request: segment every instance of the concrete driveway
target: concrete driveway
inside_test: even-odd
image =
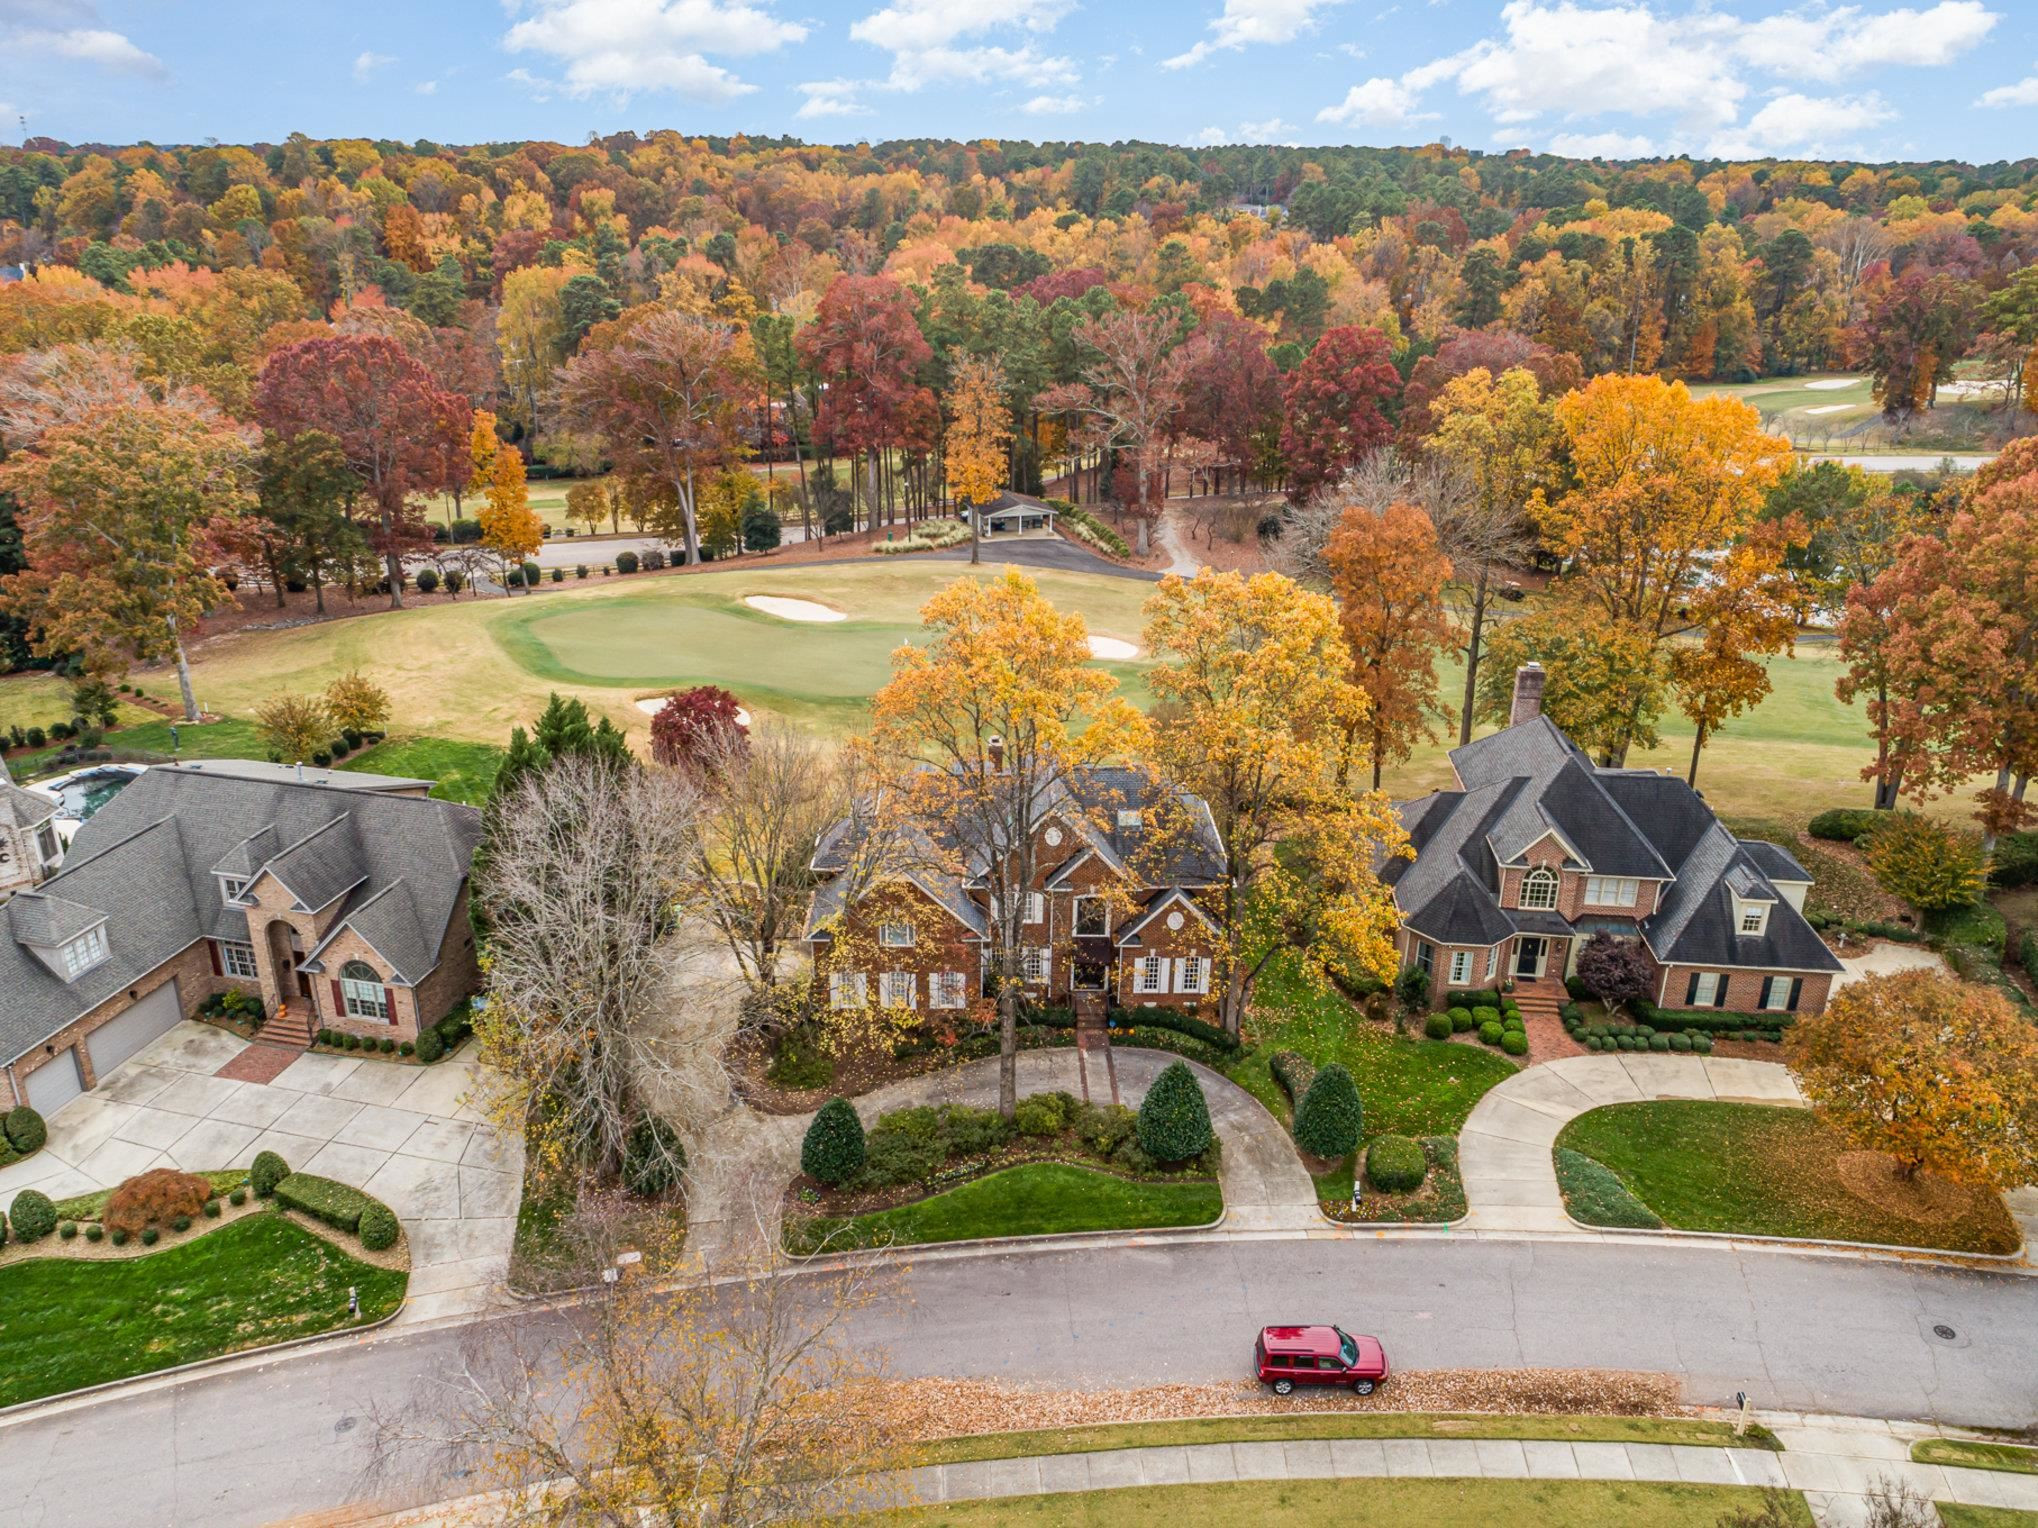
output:
[[[269,1083],[237,1081],[215,1075],[248,1044],[217,1028],[185,1021],[50,1118],[47,1147],[28,1160],[0,1170],[0,1207],[30,1186],[58,1198],[112,1186],[151,1168],[214,1169],[247,1167],[259,1151],[276,1150],[291,1167],[355,1185],[388,1203],[402,1219],[411,1242],[413,1271],[405,1322],[475,1311],[487,1303],[505,1272],[520,1194],[521,1146],[490,1127],[472,1100],[477,1064],[463,1056],[429,1067],[306,1052]]]

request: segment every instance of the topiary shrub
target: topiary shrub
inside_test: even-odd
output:
[[[371,1200],[360,1214],[357,1234],[364,1249],[373,1252],[385,1251],[396,1243],[400,1228],[397,1217],[389,1207],[379,1201]]]
[[[149,1226],[142,1229],[138,1236],[143,1246],[152,1246],[156,1244],[160,1235],[158,1228],[154,1226]]]
[[[210,1195],[209,1179],[166,1167],[137,1174],[118,1185],[109,1195],[100,1217],[107,1227],[138,1231],[144,1227],[183,1218],[188,1228],[189,1217],[201,1212]]]
[[[1528,1038],[1523,1030],[1505,1030],[1501,1038],[1501,1047],[1506,1054],[1513,1056],[1524,1056],[1528,1050]]]
[[[32,1107],[20,1105],[7,1112],[0,1129],[4,1134],[8,1145],[19,1155],[26,1156],[42,1148],[47,1139],[47,1128],[43,1117]]]
[[[274,1194],[277,1184],[290,1175],[291,1170],[285,1160],[277,1152],[265,1150],[256,1155],[249,1172],[249,1184],[258,1198],[269,1198]]]
[[[434,593],[440,582],[440,575],[436,569],[428,566],[419,569],[414,576],[414,583],[420,593],[429,594]]]
[[[1494,1046],[1499,1044],[1505,1031],[1503,1026],[1497,1019],[1484,1022],[1479,1026],[1479,1038],[1485,1045]]]
[[[188,1232],[194,1222],[189,1214],[179,1214],[172,1219],[171,1224],[173,1230],[179,1233]]]
[[[221,1201],[215,1197],[206,1202],[203,1213],[208,1218],[218,1218],[222,1215]]]
[[[615,566],[617,571],[622,574],[633,574],[637,572],[640,564],[639,556],[634,552],[626,550],[618,554],[615,560]]]
[[[1448,1011],[1447,1016],[1453,1032],[1460,1033],[1469,1032],[1476,1026],[1470,1008],[1460,1005],[1454,1005]]]
[[[1156,1162],[1173,1163],[1191,1160],[1208,1150],[1213,1138],[1207,1104],[1199,1084],[1187,1064],[1177,1061],[1164,1069],[1147,1093],[1138,1111],[1136,1131],[1140,1145]]]
[[[1435,1040],[1447,1040],[1454,1031],[1450,1013],[1432,1013],[1425,1022],[1424,1032],[1428,1038]]]
[[[345,1049],[351,1052],[360,1050],[364,1041],[359,1034],[347,1033],[343,1041]]]
[[[228,1197],[230,1204],[236,1207],[245,1205],[248,1195],[248,1190],[244,1185],[233,1189]]]
[[[87,1241],[95,1244],[101,1241],[106,1234],[103,1227],[98,1222],[90,1222],[85,1225],[84,1234]]]
[[[110,1244],[116,1248],[125,1246],[130,1239],[128,1232],[116,1230],[108,1234]]]
[[[75,1221],[66,1220],[61,1222],[58,1228],[58,1232],[60,1239],[67,1241],[74,1239],[78,1233],[79,1228]]]
[[[1712,1036],[1704,1034],[1699,1034],[1691,1037],[1694,1052],[1700,1054],[1710,1054],[1714,1047],[1714,1041]]]
[[[1669,1036],[1669,1047],[1673,1052],[1688,1053],[1693,1049],[1692,1037],[1687,1034],[1680,1033]]]
[[[680,1183],[686,1167],[685,1147],[676,1129],[661,1116],[647,1113],[639,1116],[625,1140],[623,1175],[624,1185],[632,1193],[644,1197],[652,1197],[668,1193]]]
[[[1649,1049],[1658,1052],[1667,1052],[1671,1050],[1671,1035],[1658,1033],[1650,1036],[1648,1040]]]
[[[1501,1022],[1501,1013],[1497,1007],[1481,1005],[1473,1008],[1471,1014],[1475,1026],[1483,1029],[1486,1024]]]
[[[400,1056],[406,1058],[413,1056],[416,1049],[415,1043],[409,1039],[399,1042],[397,1049]]]
[[[15,1196],[9,1216],[16,1238],[23,1243],[33,1243],[50,1234],[57,1226],[57,1215],[53,1203],[47,1195],[35,1189],[24,1189]]]
[[[1293,1133],[1297,1146],[1309,1155],[1326,1159],[1341,1158],[1355,1149],[1362,1131],[1362,1104],[1349,1070],[1335,1062],[1320,1069],[1296,1111]]]
[[[1403,1135],[1383,1135],[1371,1142],[1365,1153],[1365,1181],[1373,1187],[1386,1193],[1408,1193],[1420,1187],[1427,1174],[1427,1160],[1419,1143]]]
[[[1014,1122],[1019,1134],[1034,1138],[1045,1138],[1060,1134],[1067,1124],[1069,1095],[1061,1093],[1047,1093],[1028,1096],[1017,1103]]]
[[[829,1099],[816,1114],[808,1128],[802,1144],[801,1170],[814,1180],[833,1186],[841,1186],[854,1180],[864,1169],[867,1159],[866,1137],[862,1124],[853,1106],[844,1098]]]
[[[444,1055],[444,1046],[435,1030],[427,1029],[419,1032],[416,1044],[416,1054],[419,1061],[429,1064],[438,1061]]]
[[[1511,1012],[1504,1017],[1502,1022],[1504,1030],[1509,1031],[1525,1030],[1525,1018],[1518,1013]]]

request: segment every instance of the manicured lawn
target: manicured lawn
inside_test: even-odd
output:
[[[159,717],[106,733],[102,745],[113,750],[163,755],[185,760],[218,758],[259,759],[267,757],[267,750],[260,740],[252,722],[231,717],[205,724],[177,723]],[[53,768],[61,747],[13,756],[9,761],[18,778],[31,773],[49,773]],[[171,726],[177,729],[176,746],[172,749]]]
[[[1364,1137],[1388,1133],[1416,1136],[1456,1134],[1480,1095],[1517,1070],[1503,1055],[1468,1045],[1395,1034],[1371,1024],[1337,991],[1313,991],[1289,966],[1275,965],[1260,982],[1249,1029],[1255,1041],[1253,1051],[1229,1068],[1229,1074],[1285,1122],[1289,1112],[1287,1097],[1268,1071],[1274,1050],[1296,1050],[1320,1067],[1340,1061],[1352,1074],[1362,1099]]]
[[[2025,1474],[2038,1474],[2038,1448],[2023,1446],[1941,1438],[1919,1440],[1912,1445],[1911,1456],[1915,1462]]]
[[[1623,1482],[1388,1479],[1342,1479],[1139,1488],[946,1504],[881,1515],[876,1521],[903,1524],[938,1523],[976,1525],[1054,1524],[1104,1528],[1253,1528],[1260,1524],[1366,1524],[1370,1528],[1487,1528],[1502,1521],[1512,1528],[1578,1528],[1582,1525],[1618,1525],[1622,1528],[1713,1528],[1727,1511],[1760,1509],[1761,1493],[1753,1488]],[[1800,1495],[1790,1496],[1794,1521],[1809,1526],[1813,1520]]]
[[[68,721],[72,714],[70,684],[47,673],[31,672],[0,677],[0,732],[5,732],[15,726],[26,728],[32,725],[47,727],[53,722]],[[119,704],[115,725],[124,725],[149,719],[153,714],[123,699]]]
[[[1189,1419],[1149,1423],[1108,1424],[965,1436],[928,1443],[915,1450],[914,1463],[930,1464],[1220,1442],[1400,1438],[1553,1440],[1567,1442],[1630,1442],[1724,1447],[1775,1448],[1774,1435],[1758,1425],[1736,1438],[1729,1423],[1677,1418],[1360,1412]]]
[[[1559,1145],[1554,1151],[1555,1173],[1567,1209],[1573,1218],[1587,1225],[1659,1230],[1664,1222],[1630,1193],[1618,1175],[1610,1168],[1584,1153]]]
[[[260,1214],[237,1221],[180,1246],[131,1260],[37,1259],[0,1268],[0,1406],[346,1326],[349,1286],[358,1288],[363,1322],[382,1318],[402,1302],[408,1275],[364,1264],[278,1214]]]
[[[2038,1528],[2038,1512],[1938,1502],[1934,1504],[1943,1528]]]
[[[825,1241],[829,1248],[938,1243],[969,1239],[1201,1225],[1214,1221],[1222,1211],[1222,1194],[1215,1182],[1146,1183],[1059,1163],[1031,1163],[1001,1171],[912,1203],[846,1220],[815,1217],[787,1225],[787,1243],[796,1251],[812,1251]]]
[[[391,739],[349,756],[339,768],[436,781],[432,796],[478,807],[486,802],[504,758],[504,750],[494,745],[435,738]]]
[[[1919,1219],[1855,1194],[1846,1186],[1847,1146],[1807,1111],[1743,1103],[1660,1101],[1597,1108],[1571,1121],[1558,1136],[1557,1148],[1577,1151],[1610,1169],[1633,1197],[1668,1225],[1679,1229],[1873,1243],[1993,1253],[2014,1251],[2019,1235],[1999,1196],[1946,1185],[1953,1213],[1934,1220]]]

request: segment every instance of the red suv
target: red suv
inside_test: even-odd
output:
[[[1347,1385],[1358,1395],[1368,1395],[1388,1376],[1389,1364],[1381,1344],[1375,1337],[1348,1334],[1332,1324],[1308,1326],[1271,1326],[1263,1329],[1254,1349],[1256,1377],[1280,1395],[1290,1395],[1297,1385]]]

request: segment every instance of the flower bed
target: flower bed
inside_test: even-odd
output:
[[[332,1029],[322,1029],[315,1034],[311,1049],[320,1053],[383,1060],[412,1065],[430,1065],[451,1057],[473,1033],[470,1005],[464,1001],[435,1023],[421,1031],[416,1041],[398,1041],[391,1037],[364,1037]]]

